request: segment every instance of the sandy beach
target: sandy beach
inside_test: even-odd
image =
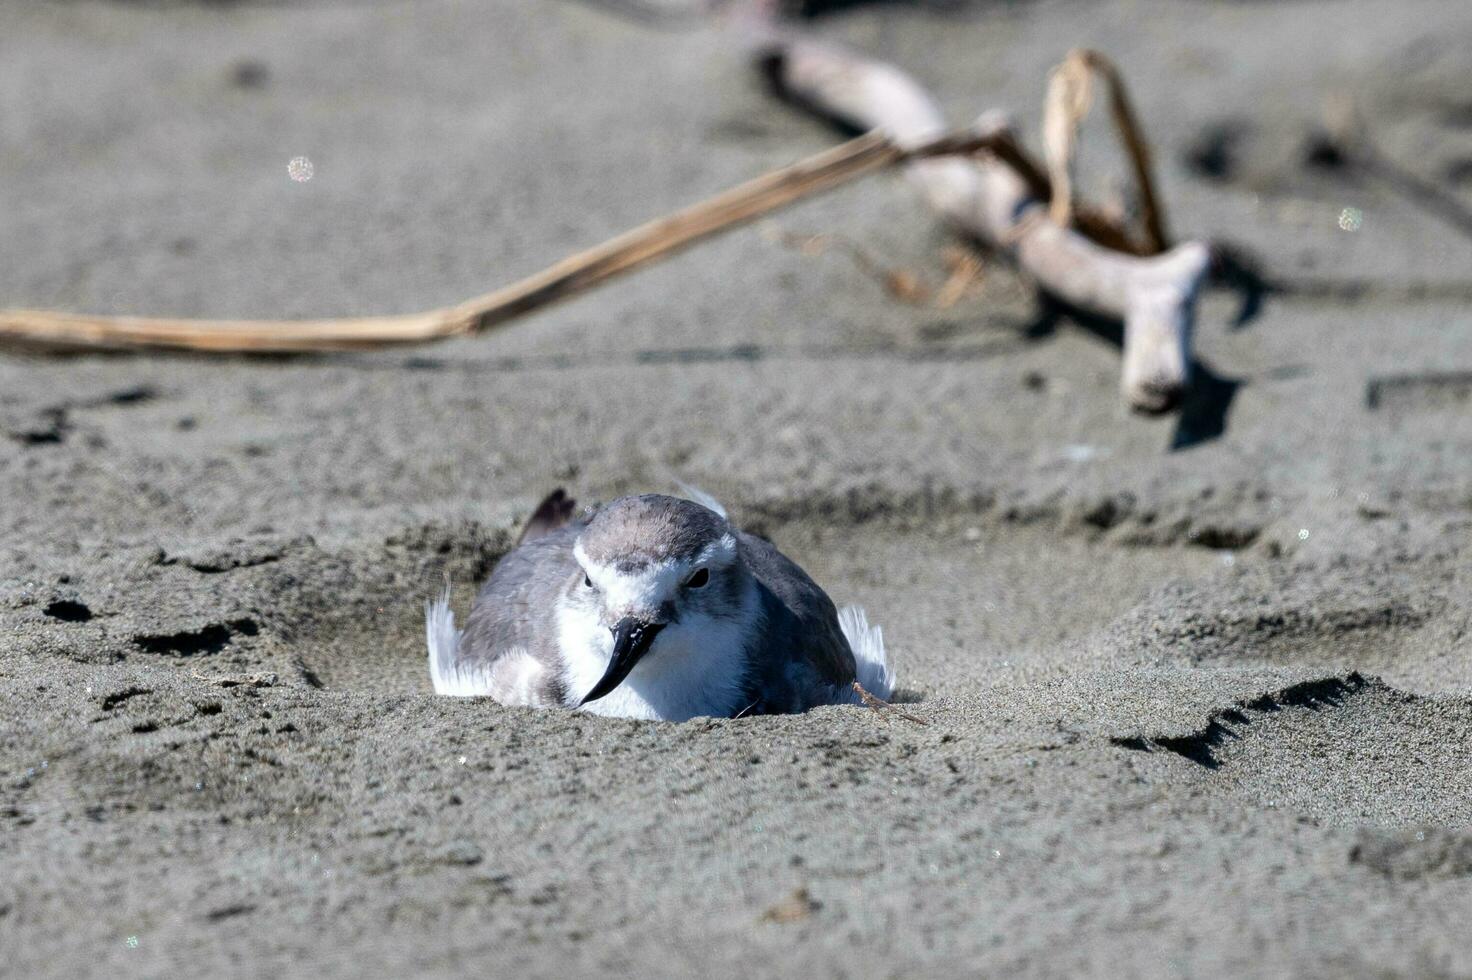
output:
[[[1472,10],[1451,2],[1042,1],[826,4],[805,26],[915,72],[960,123],[1002,107],[1033,145],[1048,71],[1075,45],[1104,50],[1122,67],[1153,146],[1174,236],[1228,242],[1256,261],[1267,288],[1207,293],[1196,325],[1197,383],[1179,412],[1147,418],[1125,407],[1110,330],[1046,308],[1004,262],[953,307],[904,301],[844,246],[796,247],[811,236],[840,236],[882,266],[941,282],[953,237],[892,174],[859,181],[490,334],[421,348],[283,358],[0,354],[0,973],[9,976],[1472,976],[1472,117]],[[721,29],[573,1],[45,2],[0,4],[0,307],[197,317],[305,317],[409,312],[453,303],[514,280],[627,228],[836,143],[835,131],[773,98]],[[885,629],[910,721],[855,706],[796,716],[649,724],[435,697],[426,672],[422,605],[449,575],[462,611],[544,492],[561,485],[586,504],[678,484],[700,485]],[[1082,168],[1102,199],[1117,185],[1118,153],[1102,118],[1089,122]],[[1372,165],[1337,159],[1323,132],[1346,104],[1376,148]]]

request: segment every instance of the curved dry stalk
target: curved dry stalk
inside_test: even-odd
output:
[[[1014,156],[1022,155],[1005,117],[992,112],[977,123],[977,134],[991,137],[991,150],[974,159],[912,159],[903,168],[930,207],[954,226],[1012,257],[1042,288],[1070,304],[1124,321],[1122,387],[1129,404],[1143,411],[1164,411],[1183,395],[1191,365],[1189,346],[1197,295],[1210,262],[1207,246],[1193,241],[1151,258],[1106,246],[1074,229],[1053,224],[1046,211],[1048,180],[1004,157],[996,148],[1007,147]],[[787,98],[862,129],[886,133],[902,147],[928,143],[946,128],[937,103],[924,88],[901,70],[840,47],[779,30],[769,22],[757,39],[761,65]],[[1110,222],[1096,218],[1099,227],[1110,229]],[[1154,227],[1159,231],[1158,207]]]
[[[452,307],[399,316],[287,321],[176,319],[117,316],[94,316],[27,310],[0,311],[0,342],[48,350],[105,350],[168,349],[215,352],[278,353],[370,348],[423,343],[487,331],[518,317],[670,255],[708,237],[794,203],[907,160],[978,151],[991,145],[991,137],[968,132],[941,134],[934,142],[903,147],[878,132],[862,136],[634,229],[516,283]]]
[[[1165,220],[1156,190],[1149,148],[1117,67],[1101,53],[1088,49],[1073,49],[1051,75],[1044,107],[1043,136],[1047,165],[1053,189],[1049,212],[1056,224],[1069,226],[1076,206],[1072,176],[1076,153],[1078,128],[1092,107],[1092,85],[1095,75],[1103,80],[1108,90],[1112,118],[1130,161],[1140,202],[1144,239],[1142,254],[1157,254],[1167,247]]]

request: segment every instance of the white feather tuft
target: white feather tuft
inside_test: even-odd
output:
[[[451,696],[480,696],[489,694],[491,689],[489,672],[483,669],[467,669],[458,663],[457,654],[461,633],[455,626],[455,616],[450,607],[450,590],[448,584],[437,599],[426,602],[426,636],[431,680],[437,694]]]
[[[699,488],[681,481],[676,481],[684,497],[703,506],[716,513],[723,518],[728,518],[727,512],[723,505],[711,495]]]
[[[848,642],[854,656],[856,665],[856,680],[865,691],[883,700],[888,700],[892,695],[895,685],[896,676],[888,662],[881,627],[869,624],[865,610],[861,607],[851,605],[841,609],[838,614],[840,628]]]

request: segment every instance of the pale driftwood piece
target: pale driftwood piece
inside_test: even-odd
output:
[[[1008,255],[1046,291],[1075,306],[1124,321],[1122,388],[1127,401],[1138,410],[1154,412],[1171,408],[1182,396],[1190,374],[1190,336],[1197,297],[1209,265],[1209,248],[1200,242],[1187,242],[1155,257],[1141,257],[1102,247],[1074,229],[1061,227],[1049,220],[1039,181],[994,155],[983,154],[973,161],[951,157],[908,161],[904,170],[931,208],[953,225]],[[755,32],[756,55],[785,94],[827,116],[840,118],[861,129],[885,133],[903,147],[929,143],[945,131],[945,120],[931,95],[913,79],[893,66],[865,58],[849,50],[796,35],[768,22]],[[977,132],[992,136],[994,145],[1017,145],[1004,118],[992,113],[981,120]]]

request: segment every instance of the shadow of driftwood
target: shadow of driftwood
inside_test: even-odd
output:
[[[1223,376],[1215,372],[1206,362],[1197,357],[1194,361],[1191,384],[1183,400],[1170,447],[1173,452],[1217,439],[1225,433],[1229,411],[1239,388],[1244,384],[1243,380]]]
[[[1250,325],[1260,314],[1266,297],[1273,289],[1256,258],[1244,248],[1227,242],[1212,242],[1212,265],[1209,286],[1237,294],[1240,306],[1229,324],[1229,329],[1240,330]]]
[[[1177,424],[1169,445],[1173,452],[1217,439],[1225,433],[1231,406],[1244,381],[1219,374],[1203,359],[1194,356],[1190,384],[1178,407]],[[1123,325],[1118,321],[1075,308],[1050,295],[1042,295],[1036,316],[1024,327],[1023,336],[1030,341],[1039,341],[1055,334],[1060,323],[1066,320],[1090,333],[1119,350],[1123,349]]]

